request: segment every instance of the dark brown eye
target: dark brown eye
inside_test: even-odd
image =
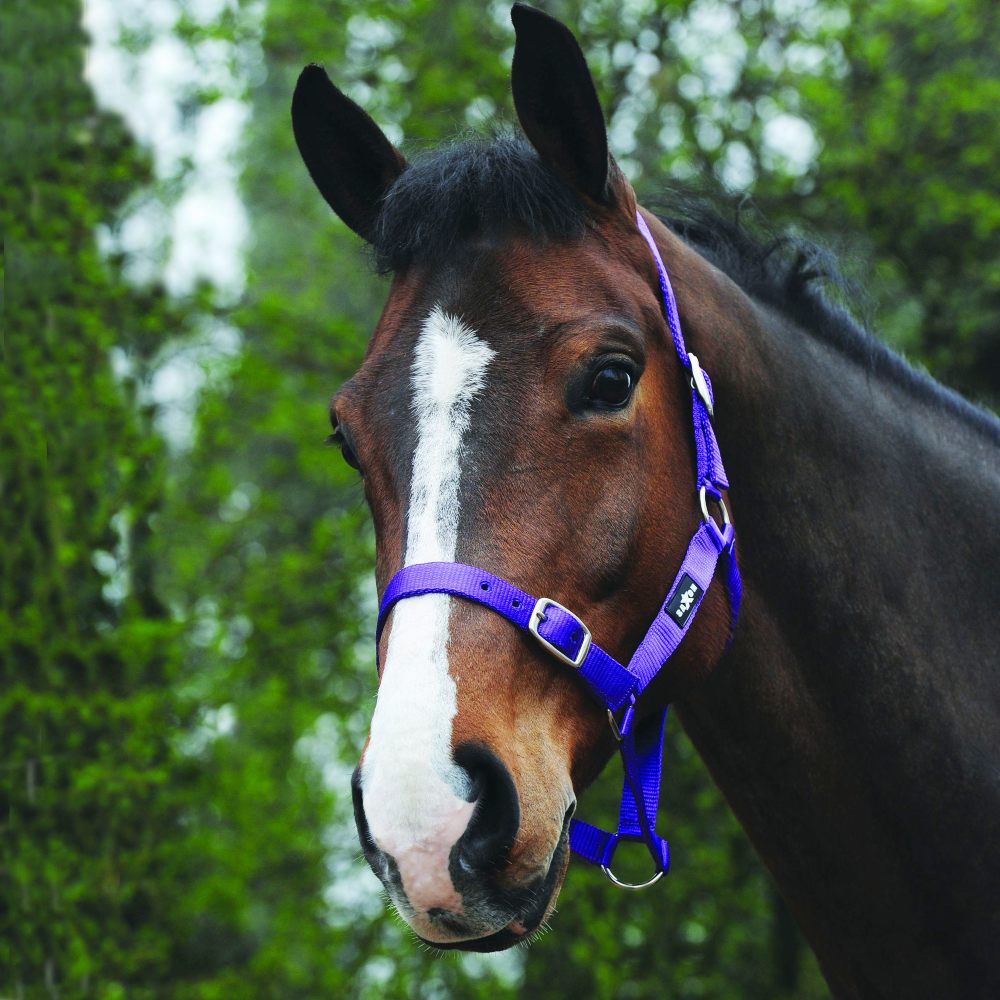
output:
[[[625,405],[630,399],[634,383],[633,372],[628,366],[618,363],[604,365],[594,376],[589,393],[590,401],[602,407],[619,408]]]
[[[356,470],[361,471],[361,467],[357,457],[348,439],[340,425],[336,425],[332,433],[326,440],[327,444],[335,445],[340,448],[342,456],[346,463]]]

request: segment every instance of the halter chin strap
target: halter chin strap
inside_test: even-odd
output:
[[[400,600],[438,592],[470,600],[496,612],[533,637],[550,654],[577,672],[604,705],[621,753],[624,781],[617,831],[609,832],[573,818],[570,829],[570,848],[587,861],[601,866],[606,875],[622,888],[642,888],[656,882],[669,868],[669,846],[654,830],[660,790],[663,737],[667,708],[641,724],[634,724],[635,703],[687,634],[722,559],[731,609],[730,640],[738,618],[742,587],[734,549],[736,537],[720,492],[729,487],[712,424],[714,402],[710,380],[684,342],[672,288],[660,253],[642,216],[637,211],[636,222],[656,261],[666,319],[680,362],[690,374],[697,474],[697,494],[702,516],[663,604],[626,667],[594,643],[589,629],[576,615],[551,598],[533,596],[486,570],[460,563],[424,563],[402,567],[391,580],[381,600],[376,637],[376,648],[392,607]],[[644,842],[656,866],[652,878],[639,886],[618,881],[610,867],[620,841]],[[717,504],[723,517],[721,526],[709,515],[708,502]]]

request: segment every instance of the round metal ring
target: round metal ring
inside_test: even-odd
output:
[[[706,486],[701,486],[699,493],[700,506],[703,518],[707,523],[710,519],[707,503],[707,495]],[[721,510],[723,519],[723,526],[730,525],[730,520],[728,511],[724,502],[721,497],[712,499],[718,505]]]
[[[651,886],[660,880],[664,873],[662,869],[657,871],[648,881],[640,884],[633,884],[620,881],[607,865],[601,865],[601,869],[605,875],[612,883],[621,888],[629,890],[640,890]]]

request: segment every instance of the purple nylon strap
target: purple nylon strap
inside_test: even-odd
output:
[[[444,593],[474,601],[502,615],[523,630],[528,631],[529,622],[537,604],[537,599],[495,574],[467,564],[438,562],[409,565],[403,568],[392,578],[381,600],[376,636],[377,646],[391,607],[399,600],[432,593]],[[639,692],[638,678],[591,641],[578,668],[581,676],[612,711],[617,711]],[[570,660],[577,659],[588,633],[578,618],[555,604],[547,604],[541,610],[541,621],[535,623],[537,635]]]
[[[657,246],[642,215],[637,210],[636,219],[638,228],[648,245],[656,265],[664,306],[664,314],[680,362],[688,371],[692,371],[692,410],[696,449],[697,481],[699,486],[706,486],[712,496],[718,498],[720,490],[727,489],[729,485],[722,462],[709,411],[710,406],[715,407],[710,378],[702,370],[708,401],[701,396],[693,380],[692,357],[687,350],[683,336],[676,302],[668,274]]]
[[[708,520],[700,525],[691,540],[681,566],[666,600],[628,664],[628,671],[638,679],[641,689],[645,688],[677,648],[700,605],[701,601],[714,576],[719,557],[723,553],[731,554],[735,538],[732,526],[727,524],[721,531],[714,521]],[[683,625],[678,625],[675,617],[668,612],[673,595],[685,577],[694,582],[701,593],[695,594],[693,605]]]
[[[676,649],[691,625],[713,579],[721,557],[726,563],[726,583],[731,609],[730,641],[738,618],[742,588],[735,552],[735,532],[726,517],[721,527],[707,515],[706,497],[721,502],[721,491],[729,487],[711,420],[714,404],[710,379],[686,348],[671,284],[657,247],[641,215],[637,212],[637,226],[650,248],[657,266],[665,316],[680,361],[691,374],[693,423],[698,488],[705,517],[694,534],[663,604],[628,664],[624,667],[595,643],[583,622],[572,612],[548,598],[536,598],[502,578],[481,568],[459,563],[424,563],[402,567],[391,580],[380,602],[376,639],[376,648],[391,609],[400,600],[439,592],[475,602],[501,615],[534,638],[552,655],[576,670],[608,710],[619,744],[625,776],[617,831],[608,832],[574,818],[570,826],[570,844],[575,853],[600,866],[615,881],[609,870],[617,846],[622,840],[644,842],[655,864],[654,882],[669,866],[669,846],[655,831],[661,778],[663,735],[667,709],[639,724],[633,724],[635,701]]]

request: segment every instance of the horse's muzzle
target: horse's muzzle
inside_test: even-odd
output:
[[[509,885],[511,853],[520,824],[517,790],[506,766],[492,751],[480,744],[466,743],[455,749],[454,762],[469,775],[469,798],[474,806],[469,822],[446,854],[436,849],[433,853],[418,843],[394,855],[385,850],[373,835],[366,816],[360,766],[354,773],[352,787],[356,824],[365,857],[400,912],[421,939],[434,948],[495,951],[511,947],[535,931],[546,915],[554,892],[566,868],[569,810],[547,872],[524,885]],[[446,870],[430,871],[436,866]]]

